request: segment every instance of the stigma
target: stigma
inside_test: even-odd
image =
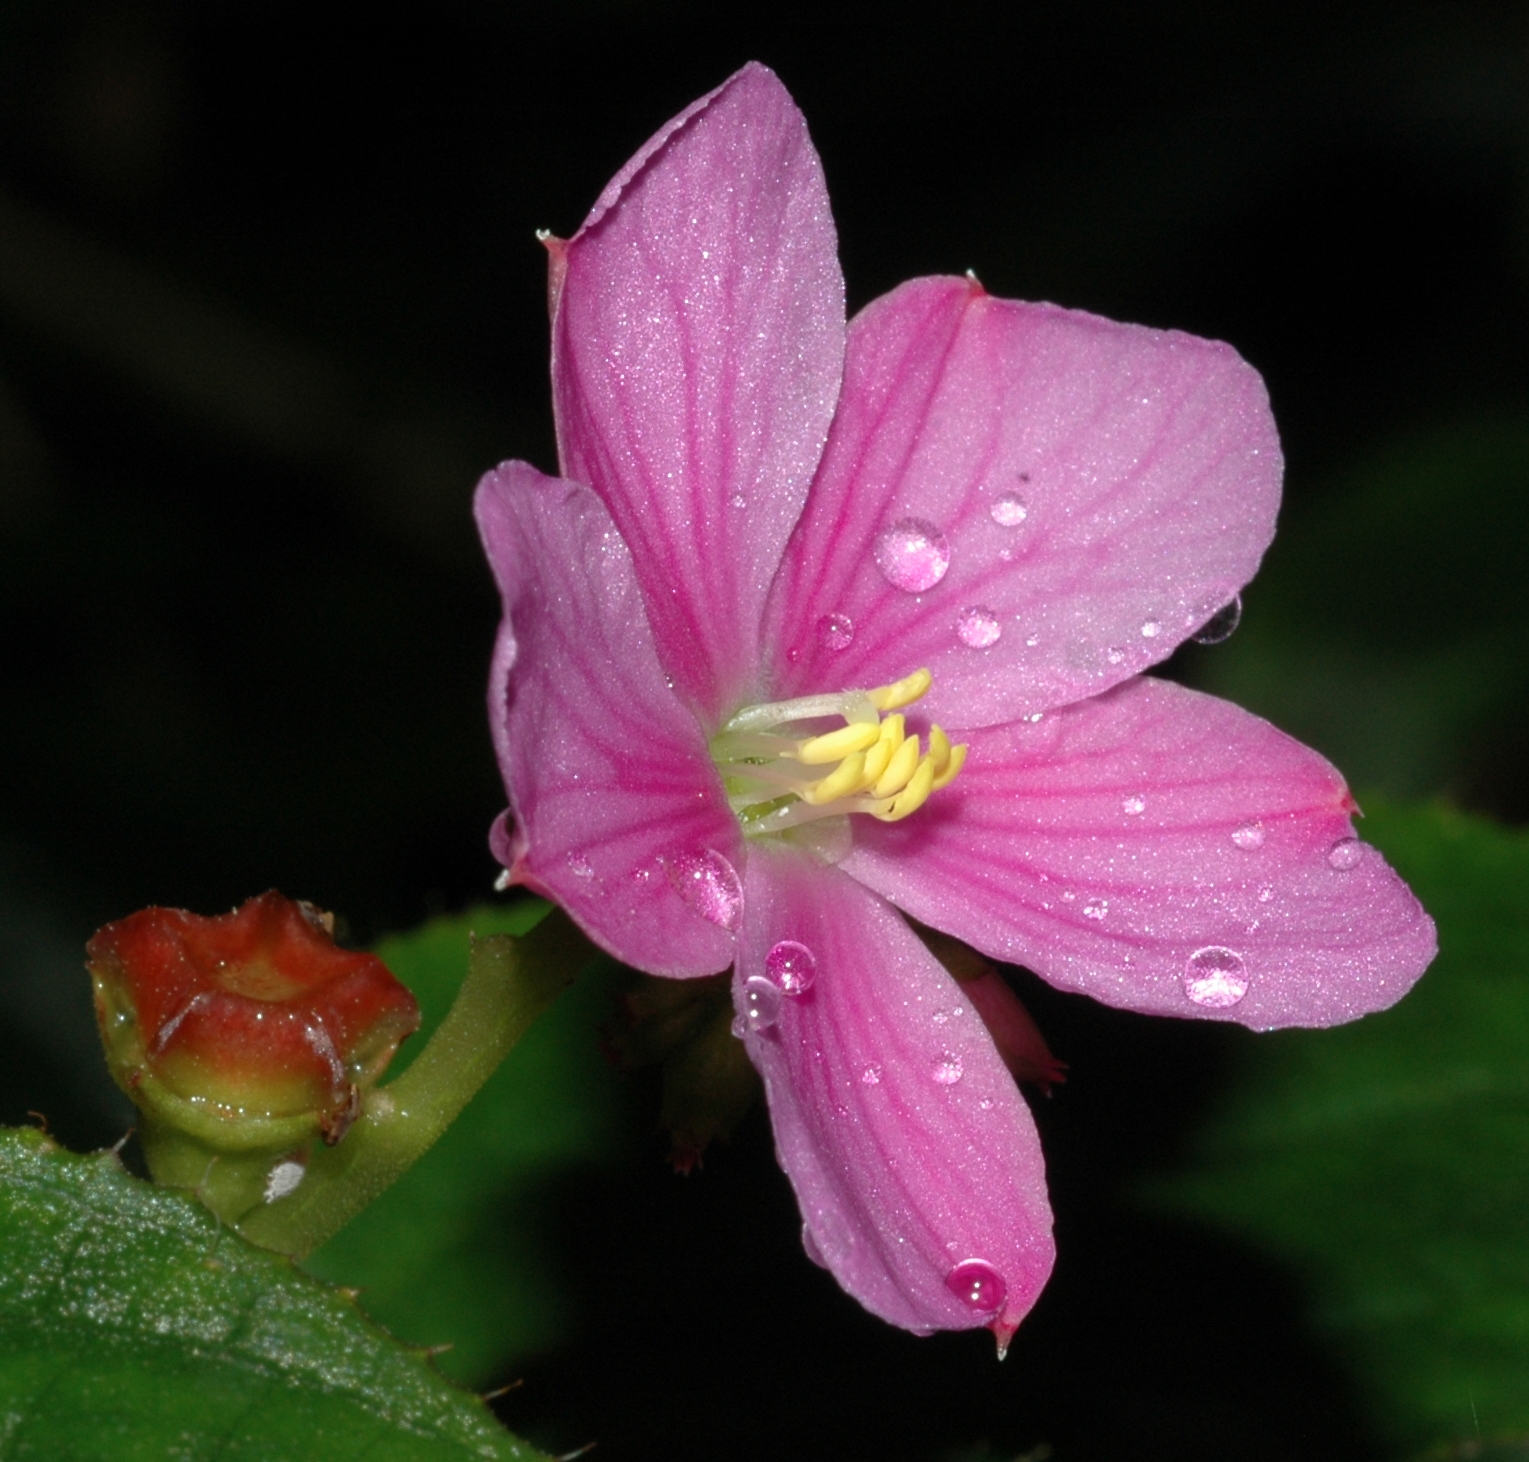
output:
[[[967,746],[953,745],[939,726],[930,726],[926,750],[917,735],[907,735],[902,709],[920,700],[933,685],[930,671],[923,668],[892,684],[869,690],[856,690],[749,706],[735,714],[711,740],[710,751],[722,774],[729,801],[746,834],[760,836],[828,817],[861,812],[888,823],[907,817],[955,778],[965,761]]]

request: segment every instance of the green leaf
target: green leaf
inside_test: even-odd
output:
[[[1377,1425],[1402,1447],[1529,1432],[1529,974],[1529,837],[1439,808],[1373,808],[1363,828],[1411,884],[1439,924],[1442,953],[1416,989],[1394,1009],[1330,1031],[1286,1031],[1258,1038],[1229,1100],[1223,1106],[1189,1170],[1155,1187],[1153,1198],[1238,1231],[1283,1256],[1305,1279],[1317,1319],[1370,1395]]]
[[[558,1179],[617,1155],[622,1083],[600,1053],[598,1027],[611,1016],[610,979],[588,974],[539,1019],[435,1146],[394,1185],[313,1256],[308,1267],[324,1278],[365,1289],[367,1309],[397,1333],[421,1344],[453,1346],[438,1359],[445,1372],[469,1383],[489,1384],[517,1360],[553,1345],[569,1331],[571,1305],[556,1269],[548,1200]],[[535,903],[479,909],[382,942],[376,951],[417,996],[425,1019],[421,1034],[405,1044],[398,1063],[404,1070],[451,1005],[466,967],[471,934],[521,933],[546,906]]]
[[[36,1130],[0,1130],[0,1454],[9,1462],[162,1462],[235,1457],[272,1462],[317,1456],[378,1462],[451,1462],[455,1459],[528,1459],[541,1456],[500,1429],[482,1402],[445,1381],[421,1353],[405,1348],[362,1315],[351,1298],[303,1274],[289,1260],[244,1242],[188,1195],[133,1179],[111,1153],[81,1156],[63,1151]]]

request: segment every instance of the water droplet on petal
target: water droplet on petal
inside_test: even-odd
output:
[[[752,976],[744,981],[742,1018],[747,1029],[752,1032],[761,1030],[775,1025],[779,1018],[783,999],[780,989],[768,979],[762,976]]]
[[[847,649],[853,641],[855,630],[853,622],[849,616],[838,613],[821,616],[816,623],[816,630],[820,643],[826,648],[836,651]]]
[[[1354,836],[1344,838],[1333,844],[1327,855],[1327,862],[1337,871],[1350,871],[1362,861],[1365,852],[1364,845]]]
[[[961,1080],[964,1073],[963,1064],[959,1056],[945,1053],[937,1061],[932,1071],[933,1079],[939,1084],[949,1086],[957,1084]]]
[[[991,610],[979,606],[965,608],[958,617],[956,626],[958,637],[966,647],[977,649],[989,647],[1001,637],[1002,627],[998,618]]]
[[[1239,594],[1207,619],[1193,637],[1196,643],[1207,645],[1219,644],[1229,638],[1237,628],[1242,614],[1242,602]]]
[[[882,1078],[882,1067],[878,1064],[871,1064],[864,1068],[861,1078],[862,1083],[870,1086],[879,1085]]]
[[[1266,903],[1272,901],[1274,897],[1274,889],[1268,886],[1264,886],[1258,892],[1257,897],[1259,902]]]
[[[874,547],[875,561],[886,579],[896,588],[909,593],[920,593],[933,587],[946,575],[951,557],[949,544],[944,534],[930,522],[916,518],[905,518],[885,529],[878,535]]]
[[[1119,646],[1109,646],[1106,651],[1106,661],[1113,666],[1119,666],[1126,658],[1126,652]]]
[[[566,858],[566,864],[572,874],[581,879],[590,879],[594,877],[595,871],[587,858],[580,853],[570,852]]]
[[[1004,494],[993,501],[990,507],[990,514],[993,520],[1001,526],[1014,527],[1024,522],[1028,515],[1027,507],[1021,498],[1014,494]]]
[[[747,507],[747,499],[741,494],[735,494],[731,499],[731,504],[733,508],[741,510]]]
[[[1021,718],[1029,724],[1038,724],[1044,719],[1044,712],[1036,711]]]
[[[980,1259],[968,1259],[955,1266],[946,1277],[946,1287],[972,1310],[985,1314],[993,1313],[1001,1308],[1006,1298],[1007,1287],[1003,1278],[994,1267]]]
[[[1237,847],[1246,851],[1256,850],[1263,845],[1265,834],[1263,827],[1258,822],[1250,822],[1239,826],[1231,834],[1231,840]]]
[[[1130,795],[1123,800],[1122,807],[1125,814],[1133,816],[1142,814],[1146,808],[1146,799],[1140,795]]]
[[[792,940],[783,940],[774,944],[765,957],[765,972],[787,995],[800,996],[811,987],[817,976],[817,958],[807,946]]]
[[[1250,985],[1242,957],[1234,951],[1221,946],[1210,946],[1195,951],[1188,959],[1184,975],[1184,988],[1189,999],[1202,1007],[1217,1009],[1235,1005],[1245,997]]]
[[[1085,917],[1095,921],[1101,921],[1106,918],[1108,911],[1108,902],[1102,899],[1087,902],[1082,911]]]
[[[1143,638],[1150,639],[1155,638],[1162,632],[1162,626],[1160,622],[1154,619],[1150,619],[1141,624],[1140,631]]]
[[[671,882],[685,902],[700,916],[727,930],[736,930],[742,911],[743,891],[738,874],[729,861],[715,850],[707,849],[698,852],[687,852],[664,858],[664,868]]]

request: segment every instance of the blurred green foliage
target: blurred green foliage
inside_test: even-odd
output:
[[[1363,829],[1404,875],[1440,924],[1442,954],[1417,988],[1395,1008],[1338,1030],[1281,1032],[1259,1039],[1181,1173],[1151,1185],[1154,1201],[1230,1228],[1289,1262],[1305,1280],[1313,1318],[1338,1358],[1363,1382],[1377,1432],[1404,1449],[1529,1434],[1529,966],[1529,837],[1437,806],[1408,809],[1373,807]]]
[[[513,1462],[540,1456],[500,1429],[481,1401],[444,1381],[423,1353],[402,1346],[367,1320],[351,1298],[305,1276],[285,1258],[245,1243],[188,1195],[131,1178],[111,1152],[82,1156],[62,1151],[38,1130],[0,1131],[0,1379],[0,1456],[44,1462],[134,1462],[238,1456],[256,1462],[285,1462],[296,1457],[366,1457],[371,1462],[458,1462],[469,1457]]]
[[[444,1371],[468,1383],[487,1384],[518,1360],[565,1337],[573,1317],[547,1241],[552,1180],[615,1156],[622,1094],[616,1073],[599,1052],[599,1026],[611,1017],[610,980],[592,971],[541,1017],[434,1148],[398,1182],[312,1257],[307,1267],[327,1280],[363,1288],[368,1312],[414,1343],[452,1346],[437,1358]],[[399,1072],[443,1018],[464,976],[471,934],[523,933],[548,906],[535,899],[504,907],[479,907],[461,916],[435,919],[415,932],[382,940],[376,951],[415,994],[422,1009],[423,1029],[400,1052]]]
[[[1243,626],[1228,644],[1186,656],[1195,683],[1246,705],[1329,754],[1355,785],[1406,798],[1446,792],[1470,804],[1529,815],[1529,491],[1529,416],[1503,412],[1438,423],[1383,440],[1289,510],[1263,569],[1248,591]]]

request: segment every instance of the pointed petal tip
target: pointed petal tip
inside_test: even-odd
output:
[[[1001,1362],[1005,1360],[1014,1336],[1018,1328],[1019,1321],[1005,1318],[992,1320],[987,1327],[994,1336],[996,1344],[996,1359]]]

